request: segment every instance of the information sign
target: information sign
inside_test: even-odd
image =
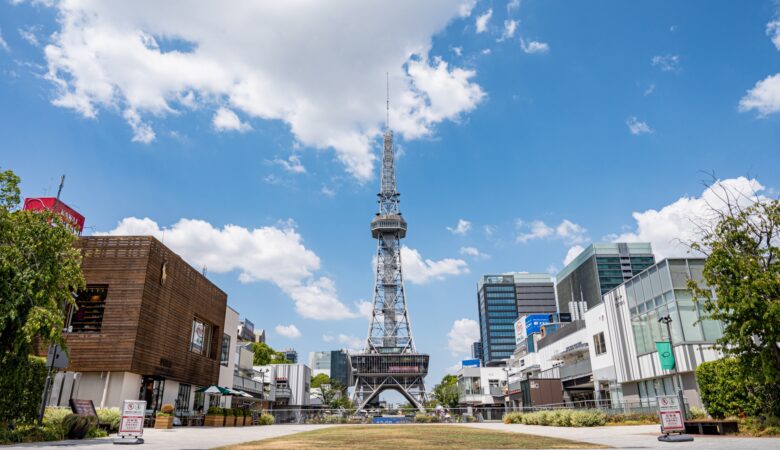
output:
[[[97,413],[92,400],[74,399],[70,399],[69,402],[71,409],[74,414],[81,415],[97,417]]]
[[[143,433],[144,415],[146,407],[146,401],[140,400],[124,400],[123,404],[121,417],[118,432],[118,437],[122,439],[130,438],[131,439],[137,439],[141,437]]]
[[[660,420],[662,433],[677,432],[685,432],[685,426],[681,409],[679,404],[679,400],[677,396],[658,396],[657,400],[659,407]]]

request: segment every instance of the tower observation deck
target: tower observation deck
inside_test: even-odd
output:
[[[416,407],[422,410],[425,399],[424,378],[428,372],[429,355],[417,353],[414,344],[411,325],[406,303],[401,264],[401,239],[406,236],[407,224],[399,209],[399,194],[396,189],[396,174],[392,132],[388,127],[383,138],[382,166],[380,188],[378,196],[379,211],[371,222],[371,235],[377,242],[377,260],[372,312],[364,351],[351,357],[355,379],[353,399],[359,410],[373,402],[378,402],[380,393],[388,389],[397,391]]]

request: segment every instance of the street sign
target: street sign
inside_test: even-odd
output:
[[[124,400],[121,415],[118,432],[118,439],[113,440],[115,444],[134,443],[143,443],[141,437],[143,433],[144,415],[146,407],[146,401],[140,400]]]
[[[680,406],[678,396],[658,396],[657,400],[659,407],[660,420],[662,433],[677,432],[685,432],[685,427],[682,412]]]

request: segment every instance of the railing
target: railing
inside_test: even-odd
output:
[[[565,364],[559,367],[559,374],[561,379],[568,379],[577,377],[582,376],[588,374],[592,372],[591,362],[589,358],[572,364]]]
[[[247,378],[239,376],[234,375],[233,382],[233,387],[236,389],[255,393],[259,394],[263,394],[263,384],[254,380]]]

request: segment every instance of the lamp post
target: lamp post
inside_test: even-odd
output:
[[[509,381],[510,367],[507,366],[502,368],[506,375],[506,382],[505,403],[505,412],[509,412],[509,401],[510,403],[509,397],[510,393],[509,386]]]
[[[678,390],[677,394],[682,414],[684,419],[687,418],[687,408],[684,401],[684,395],[681,376],[678,369],[678,363],[676,357],[675,358],[673,372],[677,379]],[[669,344],[673,357],[674,355],[673,343],[672,339],[671,326],[672,319],[669,315],[658,318],[658,322],[666,325]]]

